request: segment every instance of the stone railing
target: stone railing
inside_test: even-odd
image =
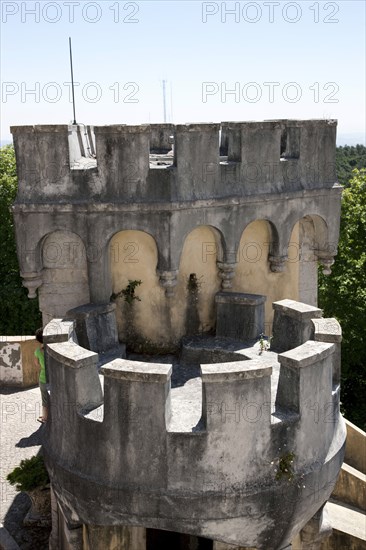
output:
[[[199,423],[189,431],[171,431],[171,365],[115,359],[102,367],[103,389],[97,369],[98,354],[80,347],[70,338],[73,322],[63,334],[65,339],[52,344],[52,331],[48,330],[46,351],[51,384],[51,416],[47,423],[44,447],[47,462],[56,496],[80,523],[106,524],[110,521],[202,535],[229,543],[272,549],[284,547],[328,499],[333,489],[343,459],[345,436],[344,422],[339,413],[339,389],[333,388],[333,371],[337,366],[338,346],[328,341],[303,340],[303,327],[308,315],[301,303],[277,303],[276,311],[282,310],[281,323],[288,315],[287,325],[303,315],[304,323],[296,322],[291,334],[299,338],[299,346],[279,354],[280,371],[277,391],[271,391],[271,381],[278,367],[275,355],[260,354],[253,358],[230,358],[230,362],[201,365],[202,395]],[[230,528],[234,517],[236,522],[235,532]],[[289,511],[289,502],[297,503]]]

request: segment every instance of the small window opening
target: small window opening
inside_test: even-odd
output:
[[[151,125],[150,146],[150,168],[162,168],[171,166],[173,164],[174,156],[174,130],[173,125],[169,124],[164,125]]]
[[[295,160],[300,158],[300,128],[296,127],[287,127],[283,129],[281,136],[280,157],[283,160],[288,160],[293,159]]]

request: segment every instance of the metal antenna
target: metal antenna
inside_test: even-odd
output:
[[[172,82],[170,82],[170,122],[173,123],[173,97]]]
[[[164,123],[166,123],[166,80],[162,80],[163,90],[163,100],[164,118]]]
[[[72,91],[73,111],[73,115],[74,119],[73,121],[73,125],[76,125],[77,123],[76,121],[75,106],[74,87],[73,70],[72,54],[71,37],[69,37],[69,43],[70,59],[71,77],[72,87]]]

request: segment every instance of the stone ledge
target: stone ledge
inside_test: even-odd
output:
[[[66,342],[70,340],[73,330],[73,322],[60,319],[54,319],[48,323],[44,329],[43,334],[44,343],[46,344]]]
[[[278,359],[281,365],[287,367],[294,369],[302,368],[310,366],[326,358],[334,353],[335,349],[334,345],[330,343],[310,341],[308,341],[296,348],[278,355]]]
[[[317,341],[336,343],[340,343],[342,340],[342,330],[340,325],[335,318],[321,318],[319,319],[313,319],[312,321],[315,329],[314,334],[314,340]]]
[[[101,368],[100,373],[107,377],[134,382],[167,383],[170,379],[172,371],[171,365],[152,363],[147,363],[135,361],[131,361],[120,359],[116,359]]]
[[[78,212],[106,212],[110,213],[124,211],[141,211],[146,210],[159,213],[163,210],[167,211],[186,210],[187,207],[193,209],[212,208],[237,205],[238,206],[249,206],[249,204],[260,204],[272,202],[280,202],[291,200],[319,197],[326,197],[330,200],[330,191],[334,194],[336,198],[342,194],[342,186],[334,182],[332,187],[325,190],[321,187],[312,189],[296,190],[288,190],[281,192],[263,193],[259,196],[256,194],[245,194],[239,197],[236,195],[226,195],[222,197],[206,199],[196,199],[178,200],[167,202],[162,201],[148,202],[139,201],[133,202],[124,202],[118,199],[113,202],[78,199],[77,201],[72,200],[68,203],[50,199],[37,203],[33,203],[16,199],[12,207],[12,211],[16,213],[21,212],[37,213],[64,212],[75,212],[75,206]]]
[[[10,126],[10,130],[12,134],[18,133],[34,133],[38,132],[51,133],[64,132],[68,133],[68,125],[29,125],[21,126]]]
[[[254,294],[249,294],[236,292],[227,292],[218,292],[215,297],[215,303],[223,303],[227,304],[228,303],[241,304],[249,306],[256,306],[265,303],[266,299],[266,296]]]
[[[225,363],[220,363],[208,365],[201,365],[202,381],[205,383],[211,383],[230,382],[247,379],[262,378],[262,377],[271,376],[272,372],[272,366],[264,365],[259,360],[249,360],[245,361],[241,361]]]
[[[194,132],[198,131],[202,132],[207,131],[215,131],[219,132],[220,128],[220,123],[186,123],[184,124],[179,124],[175,125],[175,128],[176,132]]]
[[[126,134],[145,133],[149,131],[150,129],[149,125],[119,125],[115,124],[117,125],[112,125],[94,126],[94,131],[95,135],[98,134],[114,134],[121,135]]]
[[[308,305],[294,300],[285,299],[273,303],[273,309],[290,317],[300,320],[306,320],[314,318],[321,318],[322,314],[322,310],[313,306]]]
[[[110,313],[116,309],[116,303],[108,302],[110,303],[96,304],[88,304],[76,307],[72,309],[67,312],[66,316],[75,319],[83,319],[86,317],[96,316],[105,313]]]
[[[333,500],[330,500],[326,505],[333,530],[333,535],[322,544],[321,550],[331,550],[335,549],[354,550],[360,550],[365,548],[366,542],[366,531],[364,527],[365,519],[365,514],[353,507]]]
[[[7,343],[21,343],[27,341],[33,340],[36,338],[33,336],[5,336],[1,335],[0,338],[0,344]]]
[[[64,342],[62,343],[48,344],[47,349],[49,355],[54,359],[65,365],[76,369],[88,366],[95,366],[97,369],[98,358],[98,354],[85,349],[72,342]]]

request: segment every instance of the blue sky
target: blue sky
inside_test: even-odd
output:
[[[132,2],[116,1],[89,2],[85,1],[25,2],[1,1],[1,141],[10,139],[9,125],[69,123],[72,119],[72,105],[70,101],[68,36],[72,36],[74,65],[77,122],[99,124],[163,122],[162,80],[166,80],[166,100],[167,120],[175,123],[284,118],[338,118],[340,141],[365,142],[365,2],[359,1],[315,2],[311,0],[295,2],[273,1],[240,2],[160,1],[149,0]]]

